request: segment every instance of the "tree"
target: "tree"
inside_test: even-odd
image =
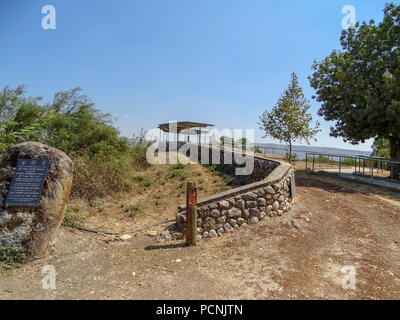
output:
[[[389,158],[390,156],[390,148],[388,139],[382,138],[379,138],[375,139],[373,144],[372,147],[374,156]]]
[[[243,138],[245,137],[238,139],[235,143],[235,147],[240,149],[242,150],[246,150],[247,145],[248,141],[247,138]]]
[[[383,138],[388,139],[390,146],[390,157],[400,161],[400,24],[400,7],[393,4],[386,4],[383,21],[377,25],[372,19],[369,23],[356,24],[355,28],[343,31],[341,37],[342,52],[335,50],[320,63],[314,62],[313,66],[314,74],[309,77],[311,86],[316,90],[316,100],[323,103],[317,113],[328,121],[336,121],[335,126],[331,128],[331,137],[342,137],[344,141],[348,141],[353,144],[357,144],[371,138]],[[400,178],[397,165],[393,170],[393,175],[396,179]]]
[[[319,131],[319,123],[317,120],[314,127],[312,127],[312,115],[306,112],[311,108],[308,100],[304,98],[304,95],[301,88],[298,83],[298,79],[296,74],[292,73],[291,78],[291,82],[278,101],[276,105],[272,108],[271,112],[265,111],[259,118],[259,128],[265,132],[265,137],[270,136],[289,145],[289,154],[288,159],[291,163],[293,159],[292,152],[292,142],[304,140],[309,145],[311,138],[316,141],[315,136]]]
[[[14,144],[38,137],[42,130],[40,121],[36,120],[26,123],[20,122],[17,116],[20,110],[27,108],[33,108],[37,106],[38,98],[23,98],[24,90],[24,86],[19,86],[15,89],[10,89],[9,87],[5,87],[0,93],[0,156],[10,147]]]

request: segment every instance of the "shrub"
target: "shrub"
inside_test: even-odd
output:
[[[21,266],[21,264],[25,259],[25,253],[24,255],[25,250],[21,248],[10,247],[8,246],[6,247],[0,246],[0,267],[7,269],[17,268]]]
[[[170,178],[174,178],[177,177],[182,181],[183,181],[187,178],[187,174],[184,171],[180,170],[172,170],[169,176]]]
[[[62,220],[62,225],[66,227],[75,227],[77,226],[84,221],[84,218],[76,215],[71,215],[72,211],[73,212],[75,213],[79,211],[79,209],[71,207],[67,207],[64,217],[63,222]]]
[[[72,197],[77,197],[89,199],[100,197],[117,192],[126,191],[133,189],[132,178],[132,157],[129,152],[124,153],[120,153],[116,151],[106,152],[102,151],[92,155],[85,153],[81,155],[73,155],[72,158],[74,162],[75,169],[74,176],[74,180],[72,192]]]
[[[293,153],[291,155],[288,151],[287,153],[286,151],[285,158],[289,163],[294,164],[296,163],[297,159],[297,155]]]
[[[143,129],[131,139],[121,137],[118,130],[114,127],[111,115],[102,113],[94,108],[93,104],[86,95],[80,93],[80,88],[59,92],[54,95],[53,102],[43,105],[39,105],[40,98],[23,98],[24,88],[21,86],[16,89],[5,88],[0,94],[0,153],[13,144],[28,140],[41,142],[57,148],[65,152],[74,162],[75,170],[71,196],[90,199],[126,190],[133,188],[132,177],[135,168],[147,165],[146,152],[150,144],[145,139],[145,134]]]
[[[171,169],[175,170],[184,169],[186,166],[186,164],[180,163],[176,163],[178,164],[171,165]]]

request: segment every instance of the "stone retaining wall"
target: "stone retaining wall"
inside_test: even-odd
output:
[[[295,189],[293,168],[288,164],[279,162],[254,155],[245,155],[249,157],[254,157],[254,172],[247,176],[237,177],[241,182],[241,186],[209,197],[198,200],[198,218],[197,222],[198,230],[198,237],[208,238],[212,238],[245,226],[248,224],[255,224],[267,217],[280,216],[292,208]],[[182,236],[185,229],[186,217],[186,210],[185,206],[180,206],[176,217],[177,225],[180,230],[170,231],[173,237],[177,238]],[[237,166],[234,164],[229,165],[221,164],[224,171],[232,174]],[[219,152],[222,159],[228,150],[223,150],[211,147],[212,152]],[[203,146],[200,148],[207,148],[207,146]]]

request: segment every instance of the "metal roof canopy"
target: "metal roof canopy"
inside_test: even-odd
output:
[[[184,130],[189,129],[190,129],[196,132],[196,134],[204,133],[208,133],[205,131],[197,129],[191,129],[194,128],[199,128],[212,127],[215,125],[211,124],[201,123],[197,122],[185,121],[179,121],[177,122],[173,122],[162,124],[159,125],[158,128],[163,131],[169,133],[178,133]],[[190,133],[185,133],[188,134]]]

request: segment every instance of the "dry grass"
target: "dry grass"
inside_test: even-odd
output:
[[[173,218],[177,212],[178,205],[185,204],[186,181],[195,181],[198,189],[198,199],[230,189],[223,178],[213,173],[204,166],[195,164],[179,165],[162,164],[164,165],[153,165],[135,172],[127,173],[133,176],[132,182],[133,186],[131,191],[107,196],[103,198],[90,201],[79,199],[74,199],[69,202],[69,213],[71,217],[81,217],[80,225],[90,228],[106,231],[116,232],[130,230],[166,219]]]

